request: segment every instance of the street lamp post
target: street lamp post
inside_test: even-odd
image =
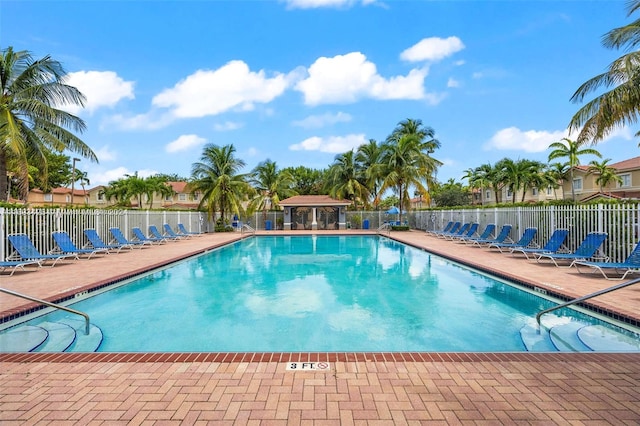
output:
[[[75,174],[76,168],[76,162],[82,161],[78,158],[73,158],[72,167],[72,174],[71,193],[71,204],[73,207],[74,201],[74,191],[76,176],[76,172]]]

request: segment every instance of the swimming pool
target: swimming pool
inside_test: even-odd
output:
[[[527,350],[525,330],[532,328],[536,312],[554,305],[551,301],[450,261],[385,237],[371,236],[262,236],[249,238],[157,271],[75,304],[73,308],[89,313],[93,324],[102,329],[103,339],[98,351],[109,352],[394,352],[458,351],[491,352]],[[608,327],[604,322],[566,308],[544,318],[546,324],[568,324],[573,328]],[[55,323],[69,315],[63,312],[56,312],[30,321],[31,325]],[[634,334],[612,327],[626,342],[638,338]]]

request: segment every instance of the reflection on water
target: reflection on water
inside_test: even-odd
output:
[[[383,237],[371,236],[307,236],[277,237],[268,236],[247,239],[152,274],[127,285],[76,304],[75,308],[88,312],[94,323],[103,329],[105,340],[100,350],[107,351],[516,351],[524,350],[519,331],[539,309],[550,306],[549,302],[427,253]]]

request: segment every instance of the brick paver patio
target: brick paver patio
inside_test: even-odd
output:
[[[544,354],[538,353],[402,354],[0,354],[0,424],[285,424],[577,424],[640,424],[640,354]],[[214,234],[166,245],[43,269],[0,277],[0,286],[49,300],[70,295],[96,285],[219,245],[239,234]],[[573,270],[564,270],[476,248],[464,247],[416,232],[392,233],[392,237],[556,293],[575,298],[612,284],[594,275],[579,275]],[[640,285],[600,297],[594,304],[605,312],[618,312],[631,322],[639,320]],[[0,293],[0,316],[8,317],[29,307],[26,302]],[[315,362],[328,361],[331,367],[322,371],[290,371],[285,368],[290,360]]]

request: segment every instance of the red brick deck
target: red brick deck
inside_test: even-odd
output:
[[[423,424],[640,424],[640,354],[542,354],[536,353],[402,354],[97,354],[0,354],[0,424],[68,423],[73,424],[206,424]],[[216,234],[128,253],[113,255],[0,278],[0,286],[51,300],[142,269],[147,265],[157,265],[224,243],[231,235]],[[604,279],[527,261],[435,239],[421,232],[393,233],[392,237],[557,293],[573,297],[612,285]],[[633,287],[603,296],[593,303],[605,311],[619,312],[628,318],[639,320],[640,288]],[[320,372],[286,371],[288,360],[330,361],[330,369]],[[22,300],[0,294],[0,315],[6,316],[28,307]]]

